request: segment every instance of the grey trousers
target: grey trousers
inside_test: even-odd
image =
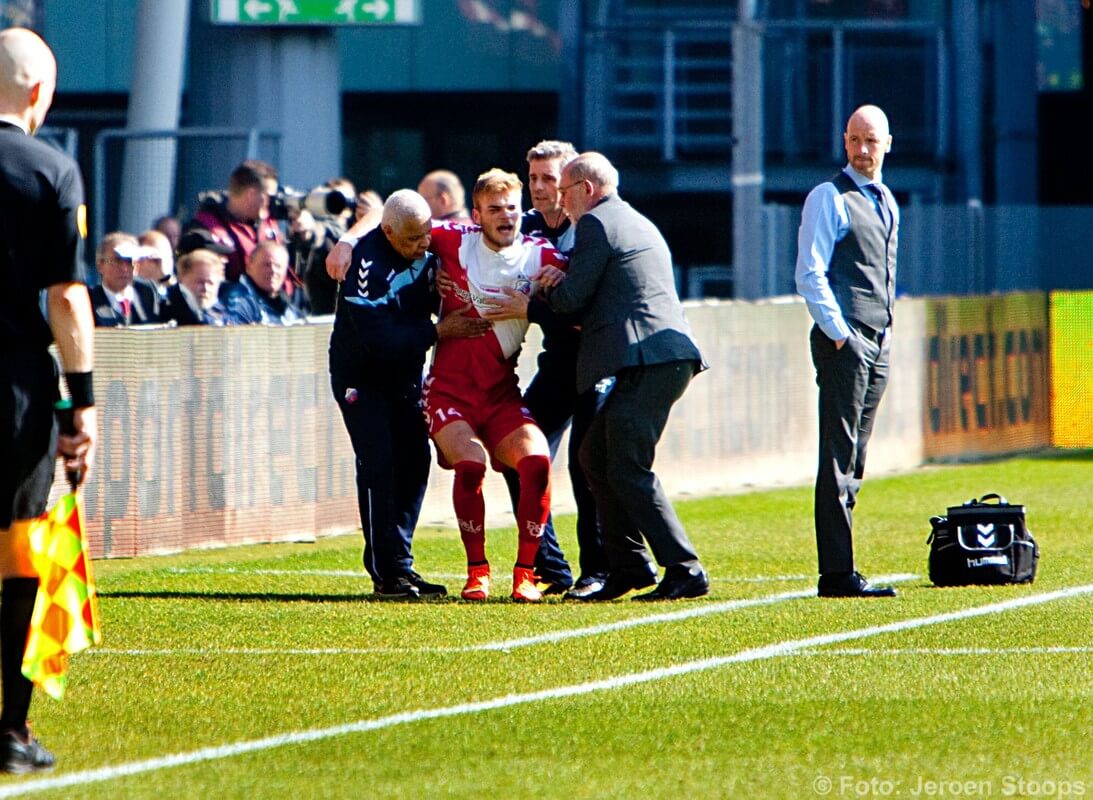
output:
[[[685,360],[622,370],[602,407],[594,418],[580,448],[580,459],[596,499],[610,570],[622,570],[647,567],[651,559],[642,537],[648,542],[657,563],[664,567],[698,562],[698,556],[652,468],[656,448],[665,427],[671,408],[684,392],[695,372],[696,362]]]
[[[851,323],[852,333],[841,350],[815,325],[810,332],[810,344],[819,392],[819,460],[815,489],[814,512],[819,574],[853,572],[852,514],[863,479],[867,448],[873,429],[876,412],[888,380],[891,337]]]

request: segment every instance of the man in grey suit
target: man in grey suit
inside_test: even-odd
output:
[[[888,379],[899,221],[899,209],[889,189],[882,184],[881,167],[892,142],[887,117],[879,107],[866,105],[853,112],[843,137],[849,162],[842,172],[813,189],[805,200],[799,234],[796,284],[815,322],[809,338],[819,389],[819,460],[815,490],[814,515],[819,567],[818,595],[822,597],[894,597],[894,588],[873,586],[855,569],[852,545],[852,513],[863,478],[866,453],[878,407]]]
[[[618,173],[606,157],[590,151],[567,163],[561,174],[562,207],[577,228],[568,277],[548,294],[548,303],[557,312],[579,314],[581,329],[577,368],[577,391],[584,392],[612,376],[616,383],[591,425],[580,449],[580,459],[594,493],[605,540],[610,571],[604,586],[571,590],[566,598],[590,601],[611,600],[656,583],[656,572],[642,536],[665,571],[657,588],[635,600],[663,600],[702,596],[709,592],[708,576],[651,466],[671,408],[703,365],[675,290],[670,250],[656,227],[617,195]]]

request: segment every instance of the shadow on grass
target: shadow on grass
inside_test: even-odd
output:
[[[1080,449],[1074,450],[1052,449],[1035,454],[1036,457],[1049,460],[1073,462],[1093,462],[1093,449]]]
[[[243,602],[371,603],[384,605],[391,604],[456,604],[470,606],[505,604],[520,606],[557,606],[560,602],[522,603],[513,600],[506,595],[491,597],[486,601],[466,601],[456,594],[443,597],[415,598],[381,598],[371,593],[357,594],[322,594],[300,593],[189,591],[169,590],[99,590],[96,594],[101,599],[201,600],[213,600]],[[565,605],[584,605],[567,603]]]
[[[358,594],[297,593],[180,591],[175,590],[159,591],[142,590],[138,591],[118,590],[104,591],[100,590],[96,593],[102,599],[130,599],[175,600],[179,599],[192,600],[217,600],[241,602],[307,602],[318,603],[373,602],[377,603],[410,602],[418,603],[432,601],[382,599],[376,598],[372,593]]]
[[[1019,451],[983,454],[979,453],[945,456],[928,459],[925,463],[930,465],[947,466],[963,466],[1010,461],[1019,458],[1080,463],[1093,462],[1093,449],[1065,449],[1048,447]]]

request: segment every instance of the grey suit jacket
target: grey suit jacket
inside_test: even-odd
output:
[[[577,368],[577,389],[582,392],[625,368],[694,359],[697,369],[703,360],[684,315],[675,287],[671,255],[665,241],[656,226],[619,197],[611,194],[579,218],[567,278],[547,296],[554,311],[579,314],[581,331]]]

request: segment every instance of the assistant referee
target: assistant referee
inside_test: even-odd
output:
[[[0,772],[23,773],[53,768],[54,756],[32,736],[26,721],[33,685],[22,675],[21,666],[39,580],[29,558],[28,530],[33,519],[45,511],[57,456],[63,456],[66,468],[80,482],[91,464],[96,423],[92,389],[93,319],[88,293],[81,274],[80,261],[86,214],[83,185],[75,162],[32,136],[42,124],[53,99],[57,70],[55,58],[46,43],[31,30],[11,28],[0,31],[0,579],[0,673],[2,677],[2,712],[0,716]],[[58,396],[58,368],[48,349],[56,340],[74,407],[72,431],[59,435],[53,409]],[[41,291],[45,290],[48,322],[41,312]]]

